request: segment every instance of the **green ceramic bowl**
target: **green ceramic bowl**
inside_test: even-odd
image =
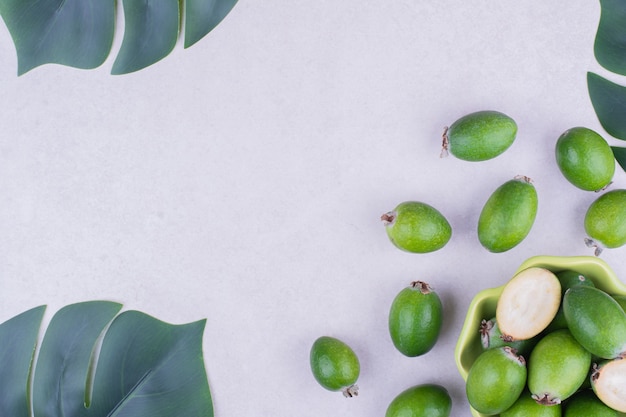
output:
[[[455,350],[455,359],[457,367],[462,377],[466,380],[471,366],[476,358],[482,351],[479,334],[479,328],[482,319],[489,319],[495,315],[497,301],[505,285],[499,287],[487,289],[480,292],[475,296],[470,305]],[[555,272],[566,270],[576,270],[592,280],[595,286],[611,294],[621,294],[626,295],[626,286],[614,273],[606,263],[597,257],[585,256],[559,257],[551,256],[536,256],[525,261],[511,277],[520,271],[530,267],[543,267]],[[472,409],[471,412],[474,417],[488,417]]]

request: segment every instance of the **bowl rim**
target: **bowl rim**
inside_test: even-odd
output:
[[[594,277],[613,289],[612,292],[626,294],[626,284],[620,280],[608,264],[603,260],[594,256],[561,256],[539,255],[526,259],[511,276],[511,278],[521,271],[531,267],[544,267],[551,270],[558,271],[568,269],[586,269],[591,268],[601,272],[602,278]],[[508,280],[500,286],[481,290],[474,296],[469,305],[461,331],[457,340],[454,352],[455,363],[462,378],[466,382],[469,371],[463,364],[462,357],[464,351],[477,332],[477,324],[485,317],[479,317],[479,306],[488,299],[498,298]],[[480,413],[470,407],[470,411],[474,417],[487,417]]]

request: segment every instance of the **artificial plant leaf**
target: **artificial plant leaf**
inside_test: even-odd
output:
[[[592,104],[599,120],[604,129],[611,135],[619,139],[626,140],[626,87],[614,83],[594,73],[588,72],[587,76],[588,88]]]
[[[626,75],[626,2],[622,0],[601,0],[601,15],[595,40],[594,47],[594,52],[597,60],[602,66],[611,71],[619,74]]]
[[[67,306],[58,311],[51,320],[42,342],[35,369],[33,388],[33,408],[35,417],[62,416],[78,417],[86,415],[85,405],[88,379],[92,357],[97,340],[103,330],[113,319],[121,309],[121,304],[104,301],[91,301]]]
[[[626,148],[618,147],[611,147],[612,150],[616,160],[625,172],[626,170]]]
[[[113,66],[112,74],[124,74],[137,71],[153,64],[166,56],[172,51],[176,44],[179,32],[180,12],[180,6],[178,0],[123,0],[123,5],[125,21],[125,31],[121,47]]]
[[[218,25],[234,7],[238,0],[186,0],[185,7],[185,34],[184,47],[187,48],[194,44],[206,35]]]
[[[89,416],[94,417],[121,416],[128,417],[208,417],[213,415],[212,402],[202,356],[202,336],[205,320],[183,325],[173,325],[162,322],[138,311],[129,311],[121,314],[114,320],[104,337],[97,365],[93,387],[92,401],[89,410]]]
[[[85,69],[95,68],[105,61],[110,51],[113,40],[115,17],[115,0],[0,0],[0,13],[13,39],[18,54],[18,76],[42,64],[55,63]]]
[[[7,321],[0,325],[0,416],[23,417],[31,417],[28,392],[31,365],[36,346],[39,331],[46,306],[40,306],[27,311]]]

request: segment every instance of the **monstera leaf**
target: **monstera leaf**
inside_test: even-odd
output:
[[[202,337],[205,320],[183,325],[170,325],[138,311],[126,311],[118,314],[122,306],[116,303],[103,301],[93,301],[66,306],[57,312],[51,319],[37,355],[35,355],[38,336],[44,313],[45,307],[34,308],[0,325],[0,416],[23,417],[168,417],[213,417],[213,407],[202,355]]]
[[[602,66],[611,71],[622,75],[626,75],[626,3],[622,0],[601,0],[601,14],[594,44],[594,51],[596,59]]]
[[[115,30],[116,12],[116,0],[0,0],[0,13],[13,39],[18,54],[18,76],[45,63],[55,63],[83,69],[90,69],[100,66],[110,54]],[[153,64],[168,55],[174,48],[179,36],[181,23],[181,8],[185,10],[184,48],[189,47],[201,39],[219,24],[236,4],[237,0],[123,0],[124,34],[121,47],[113,66],[112,74],[125,74],[139,70]]]
[[[588,88],[592,104],[599,120],[604,129],[611,135],[619,139],[626,140],[626,87],[614,83],[594,73],[589,72],[587,75]]]

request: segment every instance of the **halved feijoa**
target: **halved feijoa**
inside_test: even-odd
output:
[[[478,238],[483,247],[491,252],[498,253],[508,251],[523,241],[529,233],[535,221],[538,204],[537,192],[528,177],[516,177],[497,188],[491,195],[485,204],[480,214],[478,224]]]
[[[562,329],[548,334],[541,339],[533,349],[528,361],[528,386],[534,400],[541,404],[548,405],[559,404],[575,393],[581,386],[587,377],[591,364],[591,355],[585,348],[581,346],[567,329]]]
[[[522,356],[518,356],[512,348],[508,347],[489,349],[480,354],[470,368],[466,383],[466,392],[469,403],[478,412],[489,415],[501,413],[511,407],[519,397],[525,386],[527,378],[527,372],[525,360]]]
[[[391,338],[396,348],[403,354],[409,357],[419,356],[429,351],[435,345],[441,330],[443,319],[443,309],[441,301],[437,293],[426,283],[422,281],[415,281],[408,287],[399,292],[392,303],[389,315],[388,324]]]
[[[616,248],[626,244],[626,190],[622,189],[617,189],[605,193],[599,197],[591,204],[586,213],[584,220],[584,225],[586,233],[588,234],[587,245],[596,247],[596,256],[601,253],[602,248]]]
[[[442,155],[448,151],[457,158],[468,161],[482,161],[494,158],[509,148],[515,140],[517,132],[517,125],[512,118],[500,112],[494,111],[479,111],[464,116],[457,120],[446,129],[443,136]]]
[[[345,343],[339,339],[327,336],[322,336],[315,341],[310,352],[310,364],[312,372],[315,378],[321,386],[331,391],[342,391],[345,397],[350,397],[358,395],[358,387],[355,385],[360,373],[360,364],[358,358],[353,350]]]
[[[450,240],[452,232],[451,226],[445,217],[435,208],[425,203],[413,201],[409,201],[399,204],[393,211],[383,214],[381,217],[390,241],[397,247],[408,252],[419,253],[425,253],[435,251],[443,247]]]
[[[407,389],[394,398],[388,407],[386,412],[385,417],[449,417],[452,406],[451,398],[447,390],[442,386],[435,384],[422,384]]]
[[[612,180],[615,169],[615,159],[612,151],[606,140],[593,130],[583,127],[576,127],[568,130],[559,137],[556,144],[556,162],[564,177],[571,183],[582,190],[597,191],[606,187]]]
[[[615,299],[605,292],[597,288],[580,286],[568,289],[563,300],[563,308],[568,327],[572,334],[581,345],[595,356],[606,359],[612,359],[623,355],[626,351],[626,313]]]
[[[545,268],[535,267],[530,267],[519,272],[505,285],[496,306],[496,319],[505,340],[522,340],[529,339],[537,335],[547,327],[554,318],[558,310],[561,300],[561,285],[555,274]]]
[[[620,358],[606,362],[595,368],[591,378],[593,391],[602,402],[608,406],[622,413],[626,413],[626,358]]]

